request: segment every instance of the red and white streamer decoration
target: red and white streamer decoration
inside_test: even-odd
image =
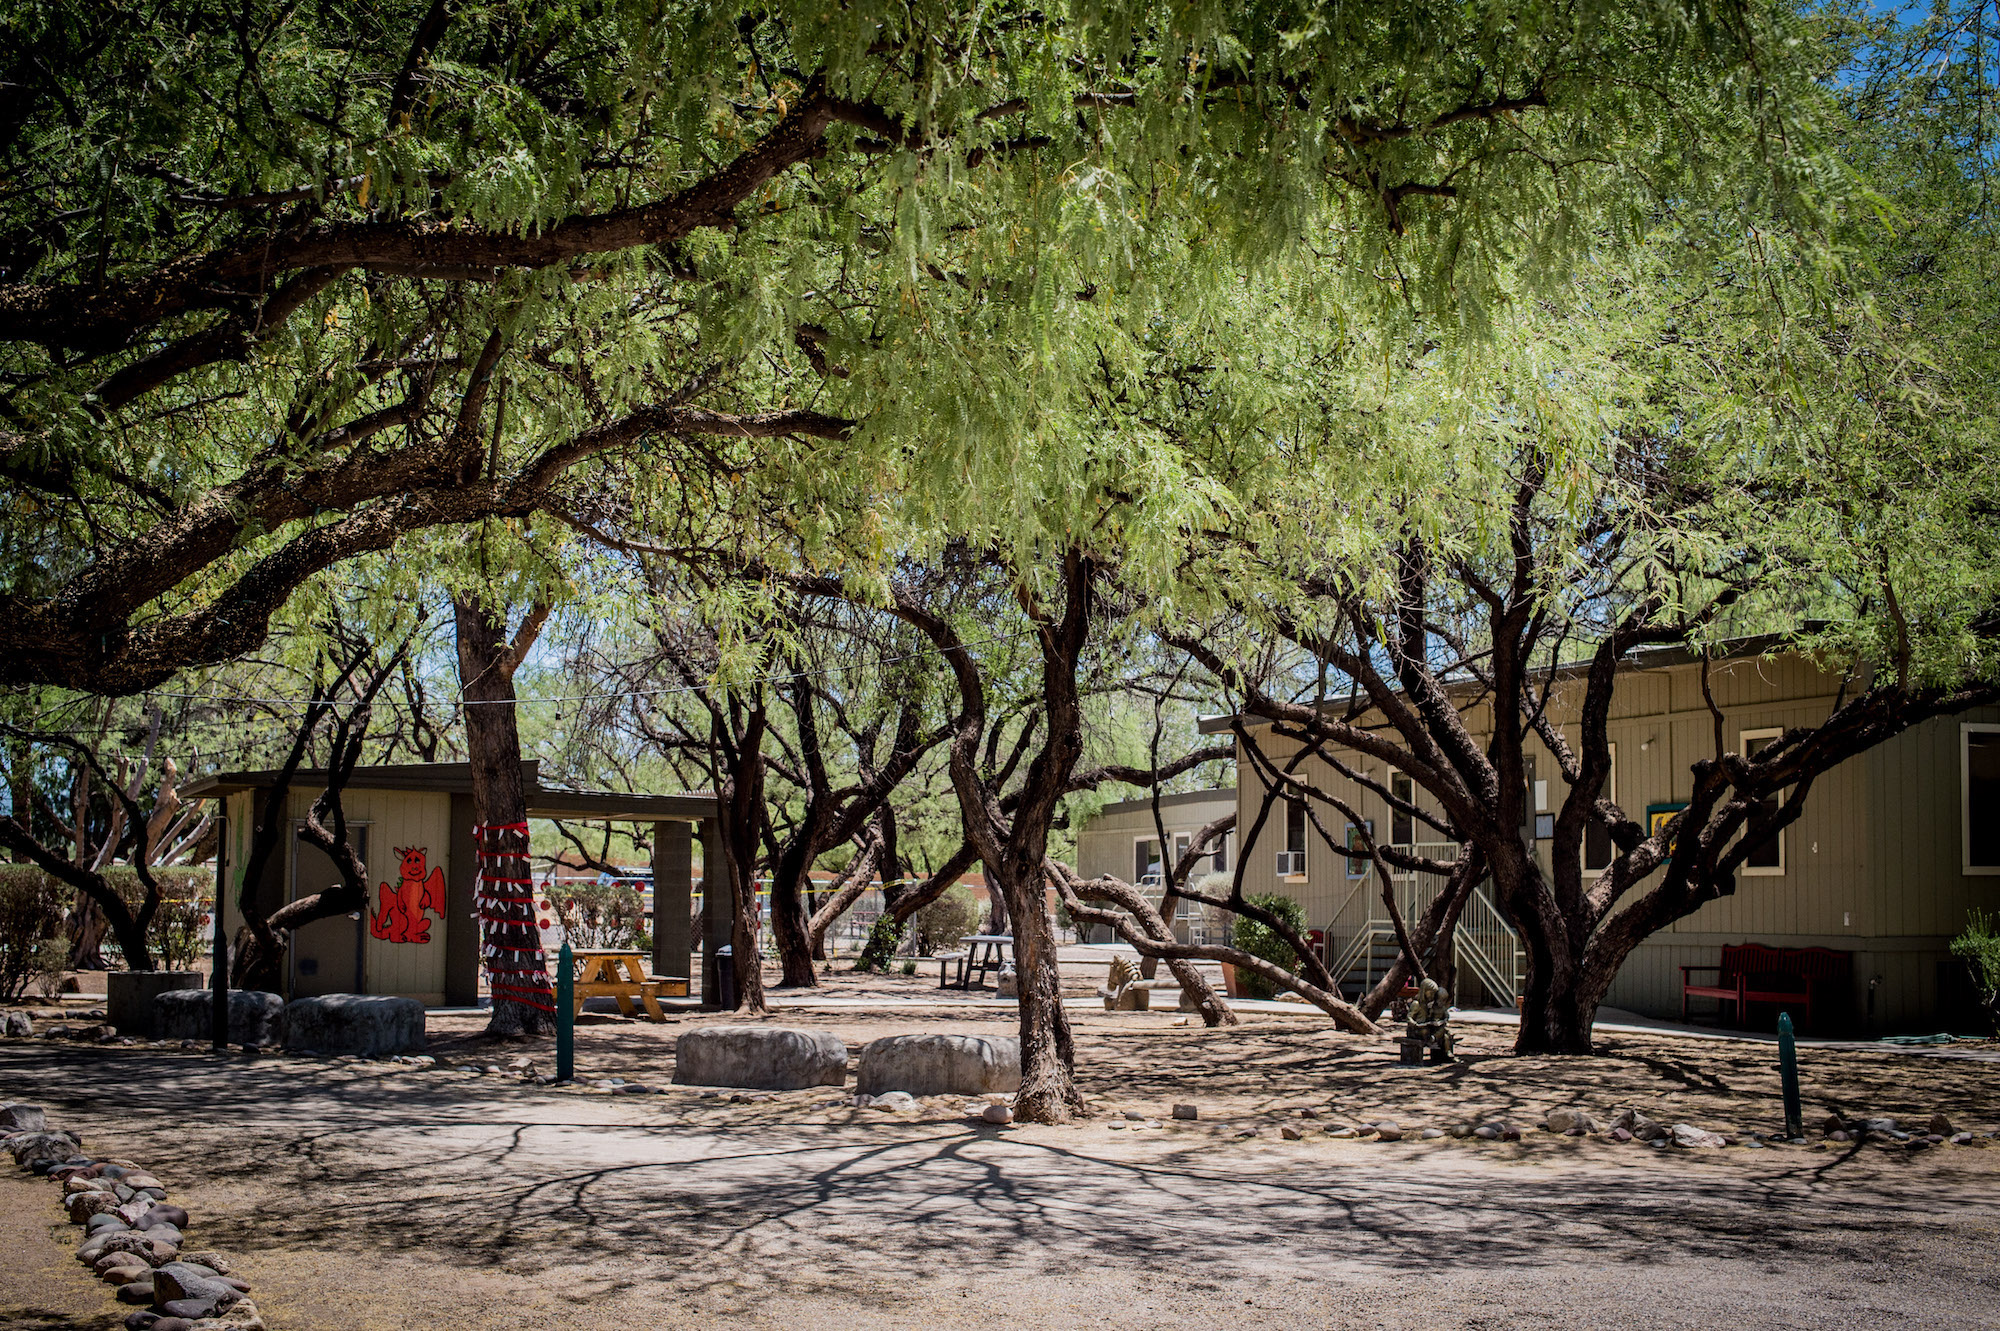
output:
[[[482,959],[489,978],[489,988],[496,1000],[504,998],[546,1012],[554,1012],[553,991],[540,942],[540,927],[547,921],[547,908],[531,878],[525,876],[529,866],[525,851],[493,850],[490,840],[517,831],[525,840],[529,827],[524,823],[473,826],[473,833],[478,855],[478,871],[474,886],[475,909],[482,924]],[[535,942],[531,947],[517,947],[486,941],[487,925],[513,926]]]

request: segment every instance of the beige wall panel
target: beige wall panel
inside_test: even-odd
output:
[[[450,877],[450,795],[382,790],[348,791],[343,803],[350,824],[367,824],[368,913],[372,921],[382,910],[382,883],[398,889],[402,877],[398,847],[424,850],[426,878],[435,869]],[[444,1004],[448,914],[441,909],[422,912],[429,925],[427,943],[395,942],[368,936],[363,947],[364,985],[369,993],[411,997],[433,1006]],[[293,819],[303,820],[319,792],[294,790],[288,802]]]

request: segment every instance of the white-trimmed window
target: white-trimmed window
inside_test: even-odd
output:
[[[2000,875],[2000,723],[1961,723],[1961,829],[1963,872],[1969,875]]]
[[[1390,814],[1390,842],[1395,845],[1405,847],[1412,845],[1418,840],[1415,817],[1402,809],[1392,806]],[[1414,781],[1407,773],[1395,772],[1390,775],[1390,791],[1396,799],[1406,804],[1415,806]]]
[[[1135,839],[1134,854],[1134,873],[1133,882],[1135,886],[1156,885],[1163,881],[1163,868],[1159,851],[1159,842],[1156,838],[1143,837]]]
[[[1363,849],[1363,827],[1367,837],[1372,839],[1375,827],[1375,819],[1364,819],[1361,825],[1350,823],[1346,824],[1346,841],[1350,853],[1345,859],[1346,875],[1350,880],[1364,877],[1373,865],[1373,860]]]
[[[1743,863],[1742,873],[1746,876],[1781,876],[1785,873],[1784,832],[1780,830],[1772,835],[1768,841],[1750,851]],[[1765,728],[1739,731],[1739,752],[1747,759],[1755,756],[1784,733],[1783,728]],[[1778,801],[1775,797],[1764,802],[1767,811],[1775,812]]]
[[[1583,859],[1584,869],[1589,872],[1601,872],[1610,866],[1617,853],[1608,828],[1593,816],[1586,823],[1584,836]],[[1602,796],[1614,803],[1618,801],[1617,785],[1618,771],[1616,742],[1608,744],[1610,764]]]

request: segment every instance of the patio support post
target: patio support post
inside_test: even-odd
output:
[[[652,852],[653,975],[663,977],[691,978],[692,825],[684,821],[662,821],[653,823]]]
[[[718,1008],[721,987],[716,968],[716,950],[730,943],[733,925],[733,897],[723,863],[724,858],[716,819],[703,819],[699,826],[699,837],[702,848],[703,874],[702,916],[703,920],[701,1007]]]

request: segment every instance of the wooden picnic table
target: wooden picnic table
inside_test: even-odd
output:
[[[960,941],[966,952],[957,987],[968,991],[976,976],[982,983],[988,971],[998,973],[1011,958],[1014,941],[1010,935],[968,935]]]
[[[677,977],[648,977],[644,970],[645,954],[637,950],[619,949],[584,949],[571,951],[577,970],[573,989],[574,1013],[580,1013],[587,997],[614,997],[623,1015],[637,1016],[640,1005],[652,1020],[665,1021],[665,1014],[657,1001],[663,992],[670,996],[685,997],[688,993],[688,981]]]

